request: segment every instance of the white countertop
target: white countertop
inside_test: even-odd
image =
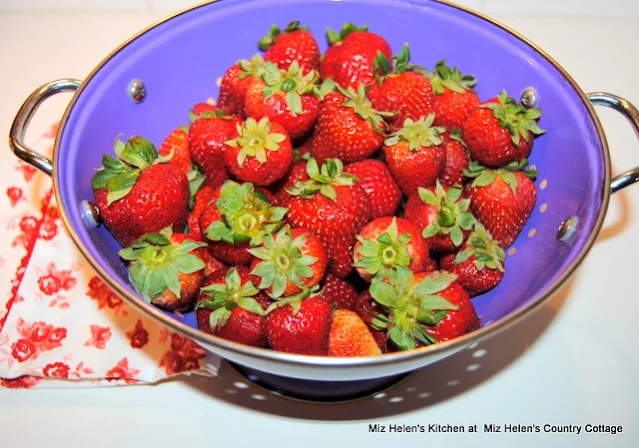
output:
[[[250,446],[318,446],[345,447],[412,442],[431,447],[471,446],[512,447],[560,446],[565,447],[639,447],[639,354],[637,349],[639,304],[636,282],[639,247],[639,184],[613,196],[602,234],[585,262],[565,288],[534,315],[521,324],[473,348],[414,374],[383,397],[340,405],[307,405],[269,396],[260,401],[250,395],[265,393],[252,386],[240,389],[233,384],[241,379],[227,367],[218,379],[184,378],[153,386],[66,390],[0,390],[0,446],[101,447]],[[157,14],[1,13],[0,18],[0,130],[5,135],[20,104],[35,87],[53,79],[67,77],[83,78],[106,54],[131,35],[162,16]],[[611,91],[639,104],[639,86],[636,80],[639,62],[634,51],[639,40],[639,19],[608,18],[604,19],[496,17],[540,45],[561,63],[586,91]],[[625,121],[609,109],[599,113],[608,137],[615,174],[639,164],[639,143]],[[377,434],[368,432],[368,423],[478,425],[479,433],[413,433]],[[484,424],[541,425],[540,434],[510,433],[487,434],[482,431]],[[64,99],[47,102],[33,123],[51,123],[64,108]],[[584,425],[623,425],[623,432],[617,435],[584,433]],[[580,434],[544,434],[544,424],[583,426]]]

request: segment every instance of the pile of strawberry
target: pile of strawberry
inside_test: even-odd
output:
[[[301,354],[337,356],[369,356],[438,343],[478,329],[480,322],[470,298],[494,288],[504,276],[505,249],[512,244],[532,212],[536,201],[535,172],[526,167],[535,137],[543,133],[537,124],[541,110],[525,108],[504,92],[482,104],[474,88],[478,80],[440,61],[431,72],[411,63],[408,44],[394,57],[385,38],[348,22],[339,34],[328,29],[329,49],[321,56],[316,39],[295,21],[282,30],[274,26],[258,46],[265,52],[231,66],[222,79],[217,106],[199,103],[190,112],[191,125],[174,129],[158,149],[141,136],[115,142],[116,157],[104,155],[102,168],[93,177],[94,200],[104,224],[123,246],[119,256],[128,264],[130,280],[143,299],[164,310],[180,313],[195,310],[201,331],[248,345]]]

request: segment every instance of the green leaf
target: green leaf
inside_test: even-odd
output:
[[[418,283],[413,290],[413,294],[422,297],[433,294],[435,294],[448,288],[458,277],[454,274],[443,272],[433,272]]]
[[[273,289],[272,293],[273,297],[281,297],[283,294],[286,288],[287,282],[286,278],[282,276],[276,276],[274,281],[273,284]]]
[[[195,255],[189,254],[185,254],[172,257],[171,263],[176,270],[181,273],[186,274],[190,274],[204,269],[206,264],[200,258]]]
[[[233,245],[235,242],[233,236],[233,232],[221,221],[215,221],[205,230],[205,234],[207,238],[213,241],[224,241],[225,243]]]
[[[440,233],[441,229],[441,228],[437,222],[433,222],[423,229],[422,233],[422,237],[425,238],[429,238]]]
[[[113,203],[123,198],[130,193],[132,187],[128,187],[121,190],[115,191],[109,191],[107,194],[107,205],[109,206]]]
[[[403,291],[407,291],[411,287],[413,282],[414,276],[411,270],[406,267],[402,266],[396,266],[396,268],[391,271],[389,275],[389,279],[391,284]]]
[[[455,264],[459,264],[464,262],[471,256],[473,252],[472,248],[466,248],[456,254],[454,261]]]
[[[454,203],[458,200],[461,195],[462,191],[462,189],[458,187],[451,187],[446,194],[446,198],[450,203]]]
[[[413,337],[410,333],[398,326],[394,326],[388,333],[388,338],[400,349],[405,351],[415,349],[416,345],[415,341]]]
[[[461,230],[458,226],[455,226],[450,229],[450,236],[452,243],[453,241],[454,246],[458,247],[462,244],[463,240],[463,234]]]
[[[494,181],[496,177],[496,173],[493,171],[484,171],[473,181],[472,186],[475,187],[483,187],[489,185]]]
[[[466,230],[470,230],[476,222],[477,222],[475,218],[471,213],[465,212],[458,215],[457,222],[462,229]]]
[[[419,187],[418,190],[418,194],[421,200],[425,203],[436,207],[440,204],[435,193],[430,190],[425,188]]]
[[[129,278],[133,286],[138,293],[143,296],[143,299],[148,302],[152,301],[150,297],[145,297],[142,293],[145,280],[148,276],[148,272],[145,264],[141,262],[135,262],[130,264],[128,270],[129,274]]]
[[[229,318],[231,313],[230,311],[223,307],[219,307],[210,314],[209,319],[209,324],[212,330],[215,331],[221,329],[225,325]]]
[[[266,315],[262,307],[256,299],[249,297],[241,297],[238,301],[238,305],[242,308],[248,311],[256,314],[262,316]]]
[[[120,173],[116,171],[102,169],[102,170],[97,171],[91,180],[91,185],[93,190],[101,189],[106,187],[107,182],[112,178],[116,176],[120,175]]]
[[[451,303],[443,297],[435,295],[427,295],[422,299],[421,304],[421,308],[431,310],[457,310],[459,307]]]
[[[512,172],[504,171],[500,172],[500,176],[503,180],[510,188],[513,194],[516,194],[517,186],[518,183],[517,178]]]
[[[371,285],[369,291],[372,297],[379,303],[384,306],[390,307],[394,306],[398,299],[398,295],[396,289],[392,286],[386,283],[376,283]]]
[[[303,114],[303,109],[302,104],[301,97],[299,93],[293,90],[287,93],[287,104],[292,112],[297,115]]]

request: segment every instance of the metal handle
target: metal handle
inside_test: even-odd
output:
[[[603,92],[589,93],[588,98],[593,105],[600,105],[609,107],[619,112],[629,121],[633,128],[639,140],[639,110],[628,101],[615,95]],[[638,181],[639,181],[639,166],[632,169],[615,177],[611,183],[611,191],[614,193]]]
[[[75,91],[80,87],[81,81],[73,79],[63,79],[50,82],[42,86],[34,91],[25,101],[19,110],[12,124],[9,137],[9,145],[16,156],[27,163],[37,168],[48,175],[52,175],[52,161],[46,157],[30,149],[25,145],[24,140],[27,128],[34,114],[44,100],[55,94],[67,91]]]

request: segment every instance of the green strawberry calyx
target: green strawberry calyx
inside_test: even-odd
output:
[[[305,75],[301,71],[298,60],[294,60],[289,67],[287,71],[283,71],[273,64],[269,62],[266,63],[266,67],[261,76],[267,86],[262,91],[264,98],[269,98],[277,92],[282,91],[286,93],[286,101],[289,108],[294,114],[299,115],[304,113],[302,102],[302,95],[315,94],[319,96],[317,84],[320,74],[312,69]]]
[[[310,158],[306,165],[307,173],[310,179],[303,182],[297,181],[293,188],[287,189],[288,193],[294,196],[300,196],[306,199],[310,199],[317,193],[321,194],[335,202],[337,201],[337,193],[334,186],[353,186],[358,180],[354,175],[343,172],[343,163],[338,159],[327,159],[325,163],[320,168],[315,158]]]
[[[531,134],[538,135],[544,134],[546,132],[538,126],[537,121],[540,117],[542,112],[540,108],[535,108],[527,109],[513,98],[508,95],[506,89],[497,96],[498,102],[491,102],[480,105],[480,107],[490,109],[494,117],[498,120],[501,127],[507,129],[511,135],[511,139],[514,145],[519,145],[522,137],[527,143],[531,138]]]
[[[360,27],[357,26],[351,22],[347,22],[342,28],[339,34],[331,29],[332,28],[327,28],[327,35],[329,46],[339,45],[348,35],[356,31],[368,31],[368,26],[364,25]]]
[[[286,140],[286,135],[272,132],[271,124],[268,117],[264,117],[258,122],[250,116],[243,124],[238,123],[237,126],[238,137],[225,142],[225,144],[234,148],[241,148],[237,156],[237,165],[242,168],[247,158],[251,157],[256,159],[260,164],[264,165],[267,161],[267,151],[278,151],[282,142]]]
[[[264,290],[272,286],[271,298],[278,298],[283,295],[289,282],[302,289],[305,287],[302,278],[312,278],[314,274],[311,266],[317,262],[318,258],[303,253],[308,239],[306,235],[300,235],[293,238],[291,232],[291,228],[287,225],[280,230],[275,236],[271,235],[264,236],[262,246],[248,250],[251,254],[261,261],[256,265],[251,274],[261,278],[259,288]]]
[[[191,252],[201,247],[205,247],[206,243],[197,242],[190,240],[186,240],[176,245],[171,242],[172,231],[171,227],[167,227],[156,233],[148,233],[133,242],[130,246],[119,251],[119,256],[130,263],[128,267],[129,278],[136,291],[142,296],[145,301],[150,302],[169,291],[179,298],[181,293],[181,283],[179,279],[179,274],[192,274],[205,268],[205,262]]]
[[[424,228],[422,234],[425,239],[437,235],[450,235],[450,239],[457,248],[462,244],[464,239],[463,230],[470,231],[476,222],[475,218],[469,211],[470,199],[460,199],[462,192],[462,186],[453,186],[446,191],[437,179],[434,193],[432,190],[420,187],[418,189],[419,198],[425,203],[435,208],[437,215],[437,219]]]
[[[189,182],[189,189],[190,193],[189,204],[189,210],[193,209],[195,201],[195,197],[197,193],[203,185],[206,179],[205,175],[201,173],[196,164],[193,163],[191,170],[187,175],[187,179]]]
[[[391,223],[385,231],[380,236],[375,239],[367,239],[358,234],[356,238],[362,245],[358,247],[357,252],[361,257],[353,266],[363,268],[367,274],[372,276],[371,283],[375,283],[380,282],[389,277],[392,272],[403,269],[407,269],[412,260],[408,248],[412,238],[410,233],[399,234],[396,218],[394,216]]]
[[[410,71],[418,71],[422,73],[426,73],[425,69],[421,66],[409,63],[411,58],[409,46],[406,42],[402,48],[399,54],[393,57],[394,64],[391,63],[385,55],[379,50],[373,62],[373,72],[378,83],[381,84],[386,77],[395,75]]]
[[[376,329],[387,331],[387,336],[400,350],[411,350],[417,347],[418,341],[427,346],[439,342],[426,331],[428,327],[435,326],[447,315],[448,311],[459,309],[439,294],[446,289],[457,279],[456,275],[443,271],[435,271],[424,278],[418,283],[414,285],[414,275],[409,269],[397,270],[389,279],[389,283],[383,282],[375,283],[370,286],[369,291],[374,300],[388,310],[388,315],[377,315],[372,324]]]
[[[258,43],[259,50],[265,51],[273,44],[282,33],[291,33],[297,31],[304,30],[308,31],[308,26],[300,26],[300,22],[296,20],[289,23],[283,31],[278,27],[276,25],[272,25],[269,33],[261,38]]]
[[[159,156],[154,144],[140,136],[133,136],[125,144],[118,135],[115,142],[114,149],[118,159],[106,154],[102,158],[103,167],[98,170],[91,179],[92,190],[107,189],[107,205],[124,198],[131,190],[142,172],[155,164],[169,162],[173,156],[173,152],[166,156]]]
[[[229,120],[233,118],[225,113],[224,111],[218,109],[214,111],[205,111],[197,114],[192,110],[189,111],[189,120],[191,124],[200,118],[204,119],[217,118],[221,118]],[[188,134],[189,127],[188,126],[183,126]]]
[[[433,72],[429,73],[429,77],[435,94],[443,94],[446,89],[459,93],[464,93],[468,91],[473,91],[473,87],[478,83],[477,79],[471,75],[465,75],[456,67],[448,67],[443,59],[437,63]]]
[[[480,223],[476,223],[473,231],[470,235],[464,249],[457,253],[453,263],[459,264],[464,262],[474,255],[474,263],[477,270],[481,271],[485,268],[504,272],[505,252],[500,246],[500,242],[493,239],[490,233]]]
[[[336,85],[337,90],[345,96],[347,97],[347,101],[342,104],[342,107],[351,107],[360,118],[364,120],[368,120],[375,131],[380,134],[384,132],[380,124],[384,125],[383,117],[391,117],[396,114],[389,112],[381,112],[374,109],[371,102],[367,97],[367,92],[370,87],[360,84],[356,91],[351,87],[345,89],[339,85]]]
[[[406,119],[401,129],[389,136],[384,143],[387,146],[393,146],[402,141],[407,143],[411,151],[418,151],[424,148],[442,145],[444,141],[442,135],[446,130],[442,127],[432,127],[435,117],[434,113],[430,113],[426,118],[422,117],[415,121],[409,118]]]
[[[310,288],[304,288],[300,293],[285,297],[278,298],[267,307],[265,313],[268,314],[279,308],[287,306],[291,306],[291,313],[294,317],[299,311],[303,301],[309,298],[321,296],[323,292],[317,284]]]
[[[513,194],[516,194],[518,182],[517,178],[513,173],[518,171],[523,173],[528,178],[535,180],[537,175],[537,171],[534,167],[527,168],[529,163],[526,158],[518,162],[513,162],[506,166],[496,169],[489,169],[481,165],[474,161],[470,163],[468,168],[464,169],[464,176],[474,179],[470,187],[484,187],[489,185],[498,177],[502,179],[510,188]]]
[[[238,77],[241,79],[251,76],[259,77],[265,69],[265,62],[260,54],[254,54],[250,60],[244,59],[238,61],[237,64],[244,71]]]
[[[231,245],[247,242],[254,247],[261,245],[265,236],[277,231],[283,226],[283,218],[289,209],[281,207],[273,207],[270,201],[261,191],[256,189],[252,183],[239,184],[229,180],[222,185],[219,199],[215,203],[222,218],[209,225],[205,232],[206,237],[213,241],[222,241]]]
[[[209,298],[203,300],[198,303],[197,308],[212,310],[209,319],[209,324],[212,330],[220,329],[225,325],[231,314],[232,310],[238,307],[261,316],[266,315],[262,307],[255,297],[260,292],[250,280],[242,284],[241,278],[236,268],[234,267],[228,270],[225,276],[224,283],[216,283],[200,288],[200,291]]]

